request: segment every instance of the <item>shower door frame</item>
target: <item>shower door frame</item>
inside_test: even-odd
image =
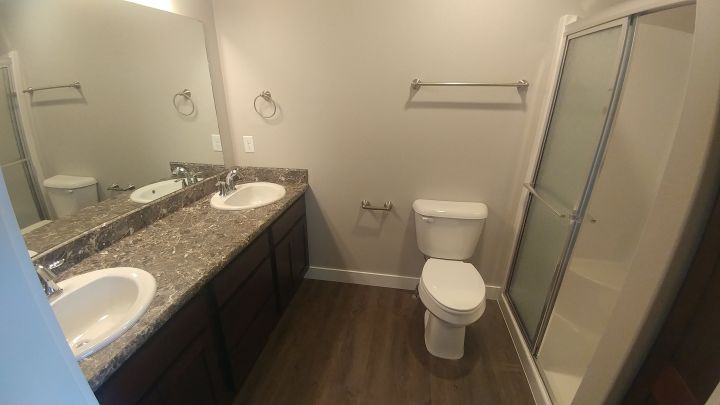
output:
[[[50,218],[49,211],[44,200],[40,184],[23,127],[19,109],[19,103],[15,80],[13,61],[12,56],[0,56],[0,70],[5,70],[8,80],[9,101],[10,115],[15,134],[17,145],[22,158],[14,162],[3,165],[2,168],[9,166],[20,165],[24,166],[24,170],[29,183],[31,194],[41,220],[46,220]]]
[[[549,133],[564,72],[569,42],[573,39],[615,27],[621,27],[618,55],[619,64],[606,117],[587,179],[579,200],[569,219],[573,223],[551,281],[551,286],[544,302],[540,321],[533,343],[509,294],[509,290],[514,274],[531,203],[535,197],[528,193],[523,209],[522,220],[516,240],[508,276],[502,293],[518,325],[526,345],[534,359],[540,348],[565,272],[584,218],[595,181],[600,171],[617,109],[628,64],[635,32],[635,16],[626,16],[590,27],[581,28],[565,32],[561,63],[556,78],[550,107],[545,120],[541,144],[538,151],[531,183],[534,187],[538,175]]]

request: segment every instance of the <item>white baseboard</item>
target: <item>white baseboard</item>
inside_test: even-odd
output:
[[[499,300],[500,297],[502,293],[502,287],[498,286],[486,285],[486,299],[495,300]]]
[[[330,281],[391,288],[409,290],[415,290],[419,282],[419,278],[389,274],[352,270],[338,269],[314,266],[310,266],[304,278],[310,279]],[[486,299],[496,300],[500,297],[502,290],[500,286],[487,286],[486,287]]]
[[[508,328],[519,358],[527,379],[536,404],[539,405],[553,405],[543,381],[539,370],[529,349],[525,344],[523,334],[517,321],[513,316],[507,296],[501,293],[498,298],[498,302],[506,324]]]
[[[415,290],[420,278],[379,273],[351,270],[346,270],[322,267],[310,266],[304,278],[311,279],[365,285],[410,290]]]

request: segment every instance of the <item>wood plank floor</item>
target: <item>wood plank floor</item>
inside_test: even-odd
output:
[[[238,404],[534,404],[530,390],[497,303],[489,300],[486,311],[480,320],[467,329],[465,356],[461,361],[441,360],[430,355],[424,347],[423,326],[424,305],[410,291],[310,280],[305,279],[234,402]]]

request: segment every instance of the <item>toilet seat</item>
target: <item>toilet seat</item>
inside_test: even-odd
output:
[[[472,311],[478,307],[485,299],[485,284],[482,278],[474,266],[467,262],[430,258],[424,265],[421,277],[426,289],[437,302],[449,311],[462,313]]]
[[[486,296],[484,281],[473,265],[465,262],[439,259],[429,259],[424,265],[419,287],[419,295],[426,307],[436,316],[447,322],[458,325],[469,324],[476,321],[484,312]]]

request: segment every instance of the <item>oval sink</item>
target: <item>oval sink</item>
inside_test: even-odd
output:
[[[182,180],[178,179],[171,179],[150,184],[139,188],[131,193],[130,198],[133,201],[139,203],[147,203],[181,189],[182,187]]]
[[[63,289],[62,293],[50,303],[73,354],[79,360],[96,352],[116,339],[132,326],[146,311],[155,294],[156,284],[154,277],[145,271],[136,268],[118,267],[89,272],[57,283]]]
[[[236,185],[235,190],[228,195],[223,197],[216,193],[212,197],[210,202],[212,207],[222,210],[236,210],[256,208],[270,204],[279,200],[285,195],[286,191],[284,187],[275,183],[261,182],[255,182]]]

